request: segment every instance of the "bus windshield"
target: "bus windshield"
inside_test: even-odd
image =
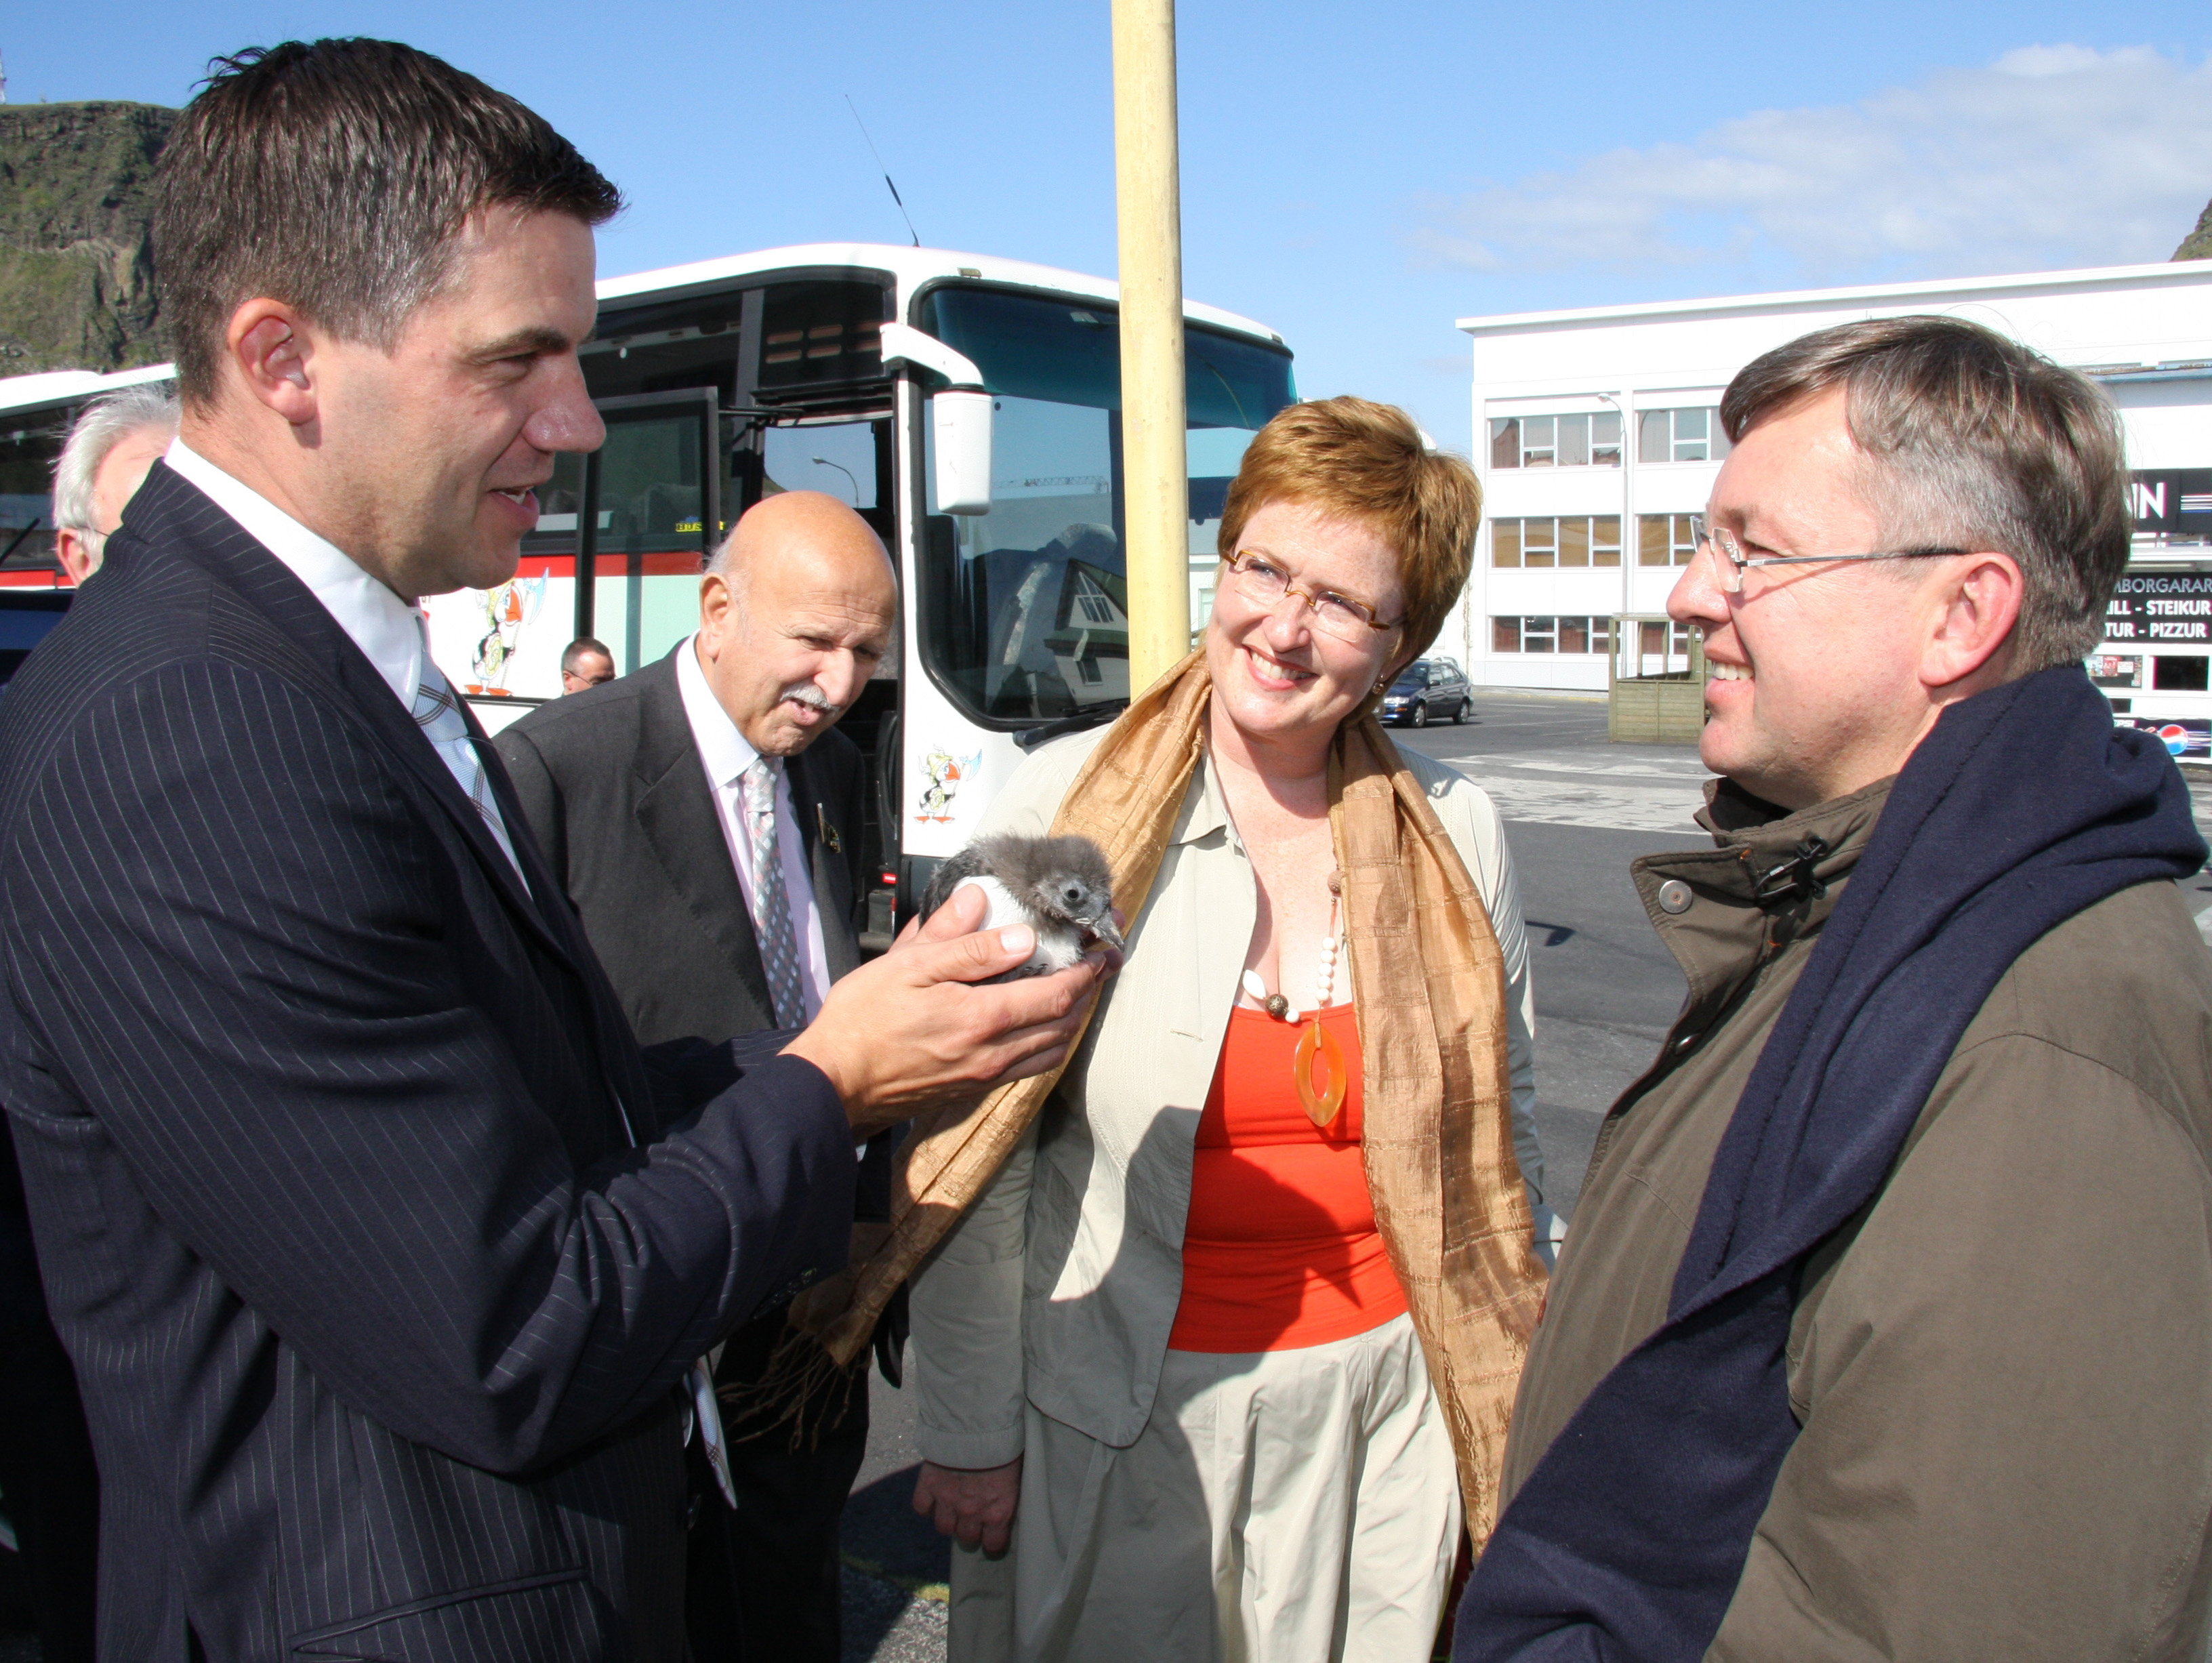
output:
[[[944,516],[929,497],[919,579],[920,655],[936,682],[973,719],[1002,729],[1109,711],[1129,699],[1118,325],[1114,308],[1083,300],[947,286],[925,297],[923,326],[977,364],[994,399],[991,510],[983,515]],[[1254,433],[1295,397],[1287,350],[1191,325],[1185,344],[1194,622],[1212,604],[1216,534],[1228,485]],[[933,491],[933,460],[926,452],[923,478]]]

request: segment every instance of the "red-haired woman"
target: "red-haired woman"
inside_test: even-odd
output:
[[[955,1536],[951,1656],[972,1660],[1425,1659],[1463,1532],[1487,1533],[1506,1423],[1543,1276],[1530,1241],[1536,1157],[1527,950],[1500,821],[1485,793],[1442,763],[1397,750],[1373,718],[1381,691],[1433,640],[1464,586],[1481,501],[1470,469],[1432,450],[1401,410],[1341,398],[1290,407],[1254,439],[1224,509],[1221,580],[1202,646],[1112,726],[1040,750],[993,803],[987,832],[1082,831],[1105,847],[1131,911],[1127,956],[1081,1048],[998,1174],[915,1279],[912,1315],[925,1462],[915,1503]]]

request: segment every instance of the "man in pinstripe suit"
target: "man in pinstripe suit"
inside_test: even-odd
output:
[[[1027,932],[911,939],[837,985],[807,1030],[746,1045],[673,1042],[641,1053],[489,750],[422,648],[418,597],[504,580],[555,454],[600,441],[574,355],[593,318],[591,228],[617,204],[613,188],[531,112],[432,58],[385,42],[292,44],[228,62],[179,120],[163,160],[155,236],[185,410],[179,441],[127,508],[102,574],[0,700],[0,872],[7,913],[0,1072],[57,1324],[79,1370],[102,1475],[100,1654],[107,1660],[676,1660],[681,1658],[684,1443],[693,1362],[740,1320],[845,1259],[856,1135],[1049,1065],[1064,1051],[1096,969],[1003,987],[967,986],[1027,956]]]

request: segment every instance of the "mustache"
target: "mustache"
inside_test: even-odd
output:
[[[783,689],[779,696],[780,701],[786,701],[798,703],[823,714],[835,715],[840,707],[828,700],[811,682],[802,682]]]

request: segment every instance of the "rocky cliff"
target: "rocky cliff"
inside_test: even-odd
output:
[[[2212,203],[2209,203],[2193,231],[2179,246],[2172,258],[2176,260],[2212,258]]]
[[[167,355],[161,334],[149,240],[152,170],[178,112],[167,107],[113,100],[0,106],[0,377],[70,367],[106,371],[161,361]]]

